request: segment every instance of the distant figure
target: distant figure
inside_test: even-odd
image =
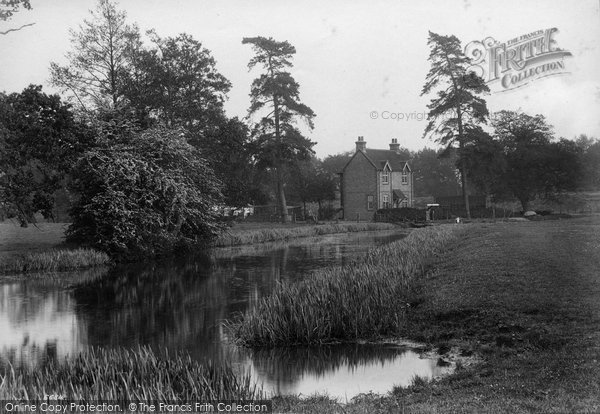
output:
[[[456,224],[460,224],[461,223],[461,219],[460,217],[456,217],[455,222],[456,220]]]

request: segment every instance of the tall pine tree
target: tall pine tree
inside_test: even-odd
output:
[[[467,218],[470,218],[469,196],[469,184],[467,174],[467,164],[465,146],[467,142],[470,130],[475,130],[481,123],[485,124],[489,115],[486,103],[481,95],[489,93],[489,89],[484,80],[473,72],[469,72],[470,59],[464,55],[460,42],[455,36],[444,36],[429,31],[428,45],[431,49],[429,59],[431,66],[420,96],[437,91],[437,96],[433,98],[428,106],[428,124],[425,130],[424,135],[447,147],[458,147],[458,167],[461,176],[462,192]]]
[[[283,222],[288,221],[285,191],[285,167],[297,161],[309,159],[313,152],[311,148],[315,144],[304,136],[295,125],[297,118],[304,119],[311,131],[313,127],[312,119],[315,115],[311,108],[301,103],[299,99],[299,86],[292,76],[286,69],[292,67],[291,58],[296,52],[295,48],[287,41],[279,42],[271,38],[259,37],[243,38],[242,43],[252,45],[255,55],[248,64],[249,70],[258,65],[265,71],[251,85],[251,105],[249,109],[249,115],[258,114],[262,116],[260,120],[254,127],[253,133],[259,148],[258,156],[262,165],[275,173],[276,193],[280,215]]]

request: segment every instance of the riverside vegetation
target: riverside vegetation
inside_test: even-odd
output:
[[[412,284],[416,277],[423,273],[427,261],[439,250],[456,237],[458,226],[443,225],[411,232],[405,239],[375,249],[365,256],[346,266],[327,269],[316,273],[308,279],[295,283],[286,283],[278,285],[271,295],[261,300],[257,306],[246,312],[242,320],[229,325],[239,343],[249,346],[270,346],[300,344],[319,344],[337,341],[347,341],[372,338],[378,336],[395,334],[405,323]]]
[[[397,229],[399,226],[388,223],[378,223],[364,222],[362,223],[338,223],[334,224],[301,226],[273,228],[245,229],[235,229],[235,227],[223,233],[215,240],[214,245],[218,247],[234,246],[236,245],[260,243],[298,238],[324,235],[338,233],[388,230]]]
[[[244,399],[258,399],[262,397],[262,391],[251,379],[249,375],[235,373],[231,367],[208,363],[201,364],[185,355],[158,355],[148,348],[143,347],[136,350],[116,349],[91,349],[63,362],[47,361],[34,370],[26,367],[3,366],[0,370],[0,398],[24,401],[39,399],[44,395],[51,394],[63,395],[67,400],[96,400],[100,399],[117,401],[130,400],[176,401]]]

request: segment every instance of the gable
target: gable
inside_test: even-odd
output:
[[[342,173],[345,172],[348,167],[352,164],[358,162],[357,157],[361,157],[361,160],[366,160],[373,168],[377,169],[377,167],[369,157],[367,157],[363,151],[356,151],[355,153],[350,159],[345,166],[342,171]]]

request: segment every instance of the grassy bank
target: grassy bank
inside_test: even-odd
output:
[[[295,397],[277,398],[274,404],[280,412],[325,413],[378,413],[401,412],[434,413],[457,412],[523,413],[528,412],[600,412],[600,273],[600,217],[538,222],[488,223],[465,225],[458,239],[447,245],[443,252],[435,257],[432,267],[420,280],[414,291],[401,336],[428,343],[444,353],[449,350],[467,355],[479,355],[483,362],[468,368],[458,368],[455,374],[435,382],[417,381],[413,387],[396,389],[388,395],[363,395],[344,407],[326,398],[299,399]]]
[[[36,251],[28,253],[22,253],[9,256],[4,256],[0,262],[0,274],[19,274],[35,272],[55,272],[86,268],[97,266],[107,265],[112,262],[107,254],[91,249],[84,249],[80,248],[71,250],[65,249],[54,249],[46,251]]]
[[[245,314],[242,320],[230,326],[239,343],[250,346],[269,346],[299,344],[313,344],[369,338],[396,333],[405,324],[410,290],[416,276],[422,273],[427,260],[455,237],[458,226],[446,225],[414,231],[404,239],[376,249],[366,256],[345,267],[326,269],[301,282],[281,284],[270,295]]]
[[[388,223],[346,223],[315,225],[306,225],[278,227],[268,227],[268,223],[260,223],[261,227],[257,228],[233,227],[221,235],[215,240],[214,245],[220,247],[269,242],[272,241],[287,240],[296,238],[325,235],[329,234],[340,233],[385,230],[391,230],[399,227]]]
[[[241,399],[261,398],[261,392],[247,375],[243,376],[236,375],[230,367],[219,365],[204,365],[192,360],[187,356],[159,356],[146,347],[134,351],[121,349],[92,349],[60,364],[49,362],[35,369],[6,367],[6,372],[0,376],[0,399],[30,400],[41,399],[47,394],[56,394],[64,396],[68,400],[83,400],[92,401],[100,399],[106,400],[179,401]]]

